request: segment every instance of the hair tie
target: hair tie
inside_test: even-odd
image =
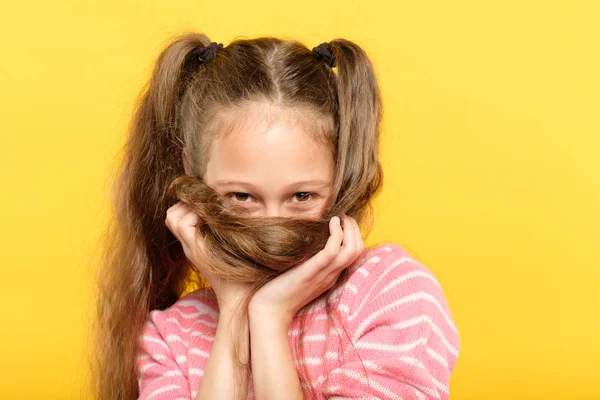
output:
[[[223,48],[223,44],[221,43],[211,42],[210,44],[202,48],[197,54],[198,60],[203,63],[205,64],[211,61],[215,55],[219,50]]]
[[[317,46],[312,49],[312,52],[324,60],[328,66],[332,68],[336,66],[336,62],[334,54],[331,51],[327,42],[324,42]]]

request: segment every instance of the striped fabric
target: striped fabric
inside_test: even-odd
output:
[[[344,285],[330,293],[330,301],[334,315],[328,322],[324,300],[319,300],[296,315],[289,329],[289,340],[306,399],[449,399],[449,379],[457,361],[459,346],[459,336],[441,286],[431,271],[413,258],[400,245],[385,243],[366,249],[350,268],[350,278]],[[195,400],[215,335],[218,318],[218,306],[211,289],[200,289],[184,296],[168,309],[151,311],[140,337],[142,349],[138,359],[140,400]],[[295,350],[301,332],[302,338],[303,359]],[[254,398],[252,379],[249,380],[248,398]],[[301,329],[301,318],[306,319],[303,333]],[[304,366],[309,374],[304,376]]]

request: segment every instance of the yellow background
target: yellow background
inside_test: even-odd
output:
[[[0,399],[87,399],[84,388],[87,323],[92,305],[91,262],[97,236],[106,216],[107,175],[124,136],[133,102],[157,55],[173,35],[192,28],[226,45],[237,36],[270,35],[300,39],[310,46],[339,37],[354,40],[365,48],[375,63],[384,96],[385,118],[382,155],[386,172],[384,190],[377,202],[377,223],[366,245],[388,240],[403,245],[433,270],[442,284],[461,335],[462,347],[451,383],[451,399],[600,399],[600,254],[600,93],[600,1],[402,1],[370,2],[351,0],[287,2],[273,1],[66,1],[2,2],[0,85],[2,116],[0,154],[2,239],[0,293],[2,304],[0,350]]]

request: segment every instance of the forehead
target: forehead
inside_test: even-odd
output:
[[[260,183],[282,183],[292,180],[331,179],[333,168],[333,156],[327,135],[319,129],[326,129],[326,122],[319,124],[317,115],[304,109],[295,109],[276,107],[262,103],[255,103],[247,106],[219,111],[215,116],[211,134],[214,135],[208,150],[207,174],[216,179],[238,179]]]
[[[297,128],[301,130],[315,141],[328,145],[331,141],[331,131],[333,130],[331,118],[301,105],[293,107],[276,105],[271,102],[263,101],[253,101],[230,107],[220,107],[214,110],[208,130],[212,138],[225,138],[233,133],[246,132],[250,130],[259,133],[266,133],[274,123],[284,125],[290,128]]]

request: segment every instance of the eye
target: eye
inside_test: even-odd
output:
[[[233,199],[231,200],[237,201],[241,203],[246,203],[250,202],[248,201],[247,200],[252,197],[249,194],[240,192],[233,192],[226,195],[231,198]]]
[[[299,192],[295,194],[295,198],[300,200],[297,202],[299,202],[303,203],[308,201],[310,196],[313,196],[313,194],[308,192]]]

